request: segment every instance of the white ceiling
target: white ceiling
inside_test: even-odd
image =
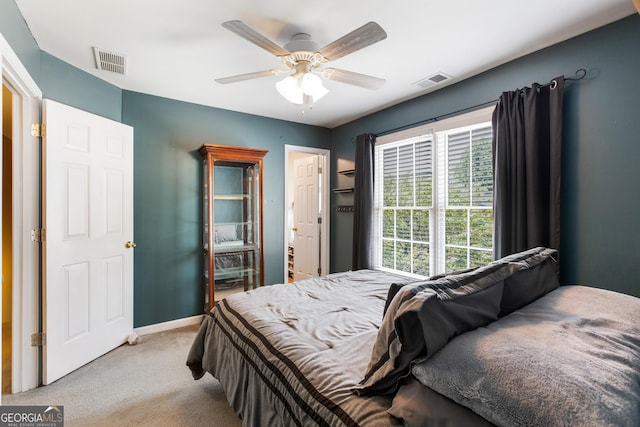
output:
[[[415,0],[396,1],[382,0],[359,1],[329,0],[320,1],[250,0],[15,0],[40,48],[54,56],[123,89],[240,112],[331,128],[405,100],[433,91],[511,60],[635,13],[633,0],[484,0],[433,1]],[[388,34],[387,39],[335,61],[331,66],[387,79],[381,90],[373,91],[333,81],[324,81],[330,92],[311,109],[303,109],[288,102],[276,92],[275,83],[284,77],[272,76],[225,85],[214,82],[216,78],[282,67],[276,57],[221,27],[222,22],[239,19],[282,46],[297,32],[307,32],[321,47],[369,21],[376,21]],[[93,46],[127,56],[127,75],[122,75],[96,69],[92,50]],[[435,73],[447,73],[452,79],[427,89],[411,84]]]

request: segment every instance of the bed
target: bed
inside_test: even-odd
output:
[[[640,415],[640,299],[611,291],[581,286],[557,286],[556,250],[535,248],[474,269],[419,281],[387,272],[366,270],[338,273],[288,284],[268,286],[230,296],[219,302],[204,319],[186,360],[194,379],[200,379],[208,372],[220,381],[230,405],[246,426],[299,425],[353,426],[585,425],[638,426]]]

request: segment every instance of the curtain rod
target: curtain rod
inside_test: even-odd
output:
[[[448,113],[402,126],[375,134],[376,137],[379,137],[404,130],[418,126],[434,122],[466,112],[474,110],[494,104],[498,102],[498,99],[495,99]],[[587,73],[586,69],[580,68],[575,73],[576,77],[565,78],[564,81],[578,81],[584,79]],[[540,86],[549,86],[554,84],[556,80],[553,80],[545,85]]]
[[[445,114],[426,119],[420,121],[405,125],[392,129],[384,131],[374,135],[378,137],[401,131],[407,129],[441,120],[450,116],[454,116],[462,113],[477,109],[494,104],[498,101],[496,98],[495,100],[487,101],[483,103],[468,107]]]

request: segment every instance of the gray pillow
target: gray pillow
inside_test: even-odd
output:
[[[503,258],[501,262],[520,262],[523,266],[511,276],[505,279],[504,288],[499,316],[502,317],[512,312],[525,306],[551,291],[559,287],[558,275],[557,250],[542,248],[536,248],[528,253],[517,254]]]
[[[546,286],[535,283],[535,278],[547,279],[546,275],[535,274],[523,275],[529,285],[519,289],[517,279],[510,283],[510,290],[516,295],[508,298],[509,307],[503,309],[502,302],[505,280],[522,270],[537,271],[530,268],[540,265],[558,251],[542,248],[535,248],[493,262],[484,266],[457,274],[447,275],[438,279],[411,283],[400,288],[390,303],[376,338],[367,370],[362,381],[354,390],[361,395],[393,392],[397,389],[397,379],[407,374],[411,362],[418,357],[428,358],[445,346],[447,342],[459,334],[478,328],[498,319],[499,314],[529,298],[536,299]],[[521,291],[526,294],[530,287],[535,291],[528,297],[517,295]]]
[[[562,286],[498,321],[455,338],[442,350],[426,361],[417,360],[412,363],[411,372],[424,385],[470,409],[498,425],[511,426],[638,426],[640,412],[640,298],[586,286]]]
[[[393,396],[392,404],[388,411],[390,415],[401,420],[404,427],[449,427],[462,426],[485,427],[496,427],[469,409],[438,393],[425,386],[414,378],[410,377],[399,388],[397,393]]]
[[[220,244],[230,242],[237,242],[242,240],[239,236],[238,227],[235,225],[219,225],[215,227],[215,242]]]
[[[377,335],[369,364],[364,378],[355,390],[361,394],[395,392],[397,379],[406,373],[412,360],[420,356],[436,352],[449,340],[458,334],[488,323],[498,318],[503,285],[502,281],[504,273],[500,271],[489,271],[485,268],[474,279],[465,275],[447,277],[434,281],[426,281],[409,284],[401,288],[390,304]]]
[[[383,311],[383,316],[385,315],[391,302],[400,289],[405,286],[412,283],[418,283],[416,282],[408,282],[404,283],[392,283],[390,287],[388,292],[387,297]],[[436,275],[429,277],[428,280],[433,281],[444,277],[448,275],[455,275],[465,273],[474,270],[479,267],[474,267],[472,268],[466,269],[458,271]]]

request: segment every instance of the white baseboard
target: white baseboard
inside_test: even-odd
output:
[[[169,330],[201,323],[204,315],[198,315],[192,317],[179,319],[141,327],[137,328],[134,328],[134,332],[139,335],[143,335],[165,331]]]

